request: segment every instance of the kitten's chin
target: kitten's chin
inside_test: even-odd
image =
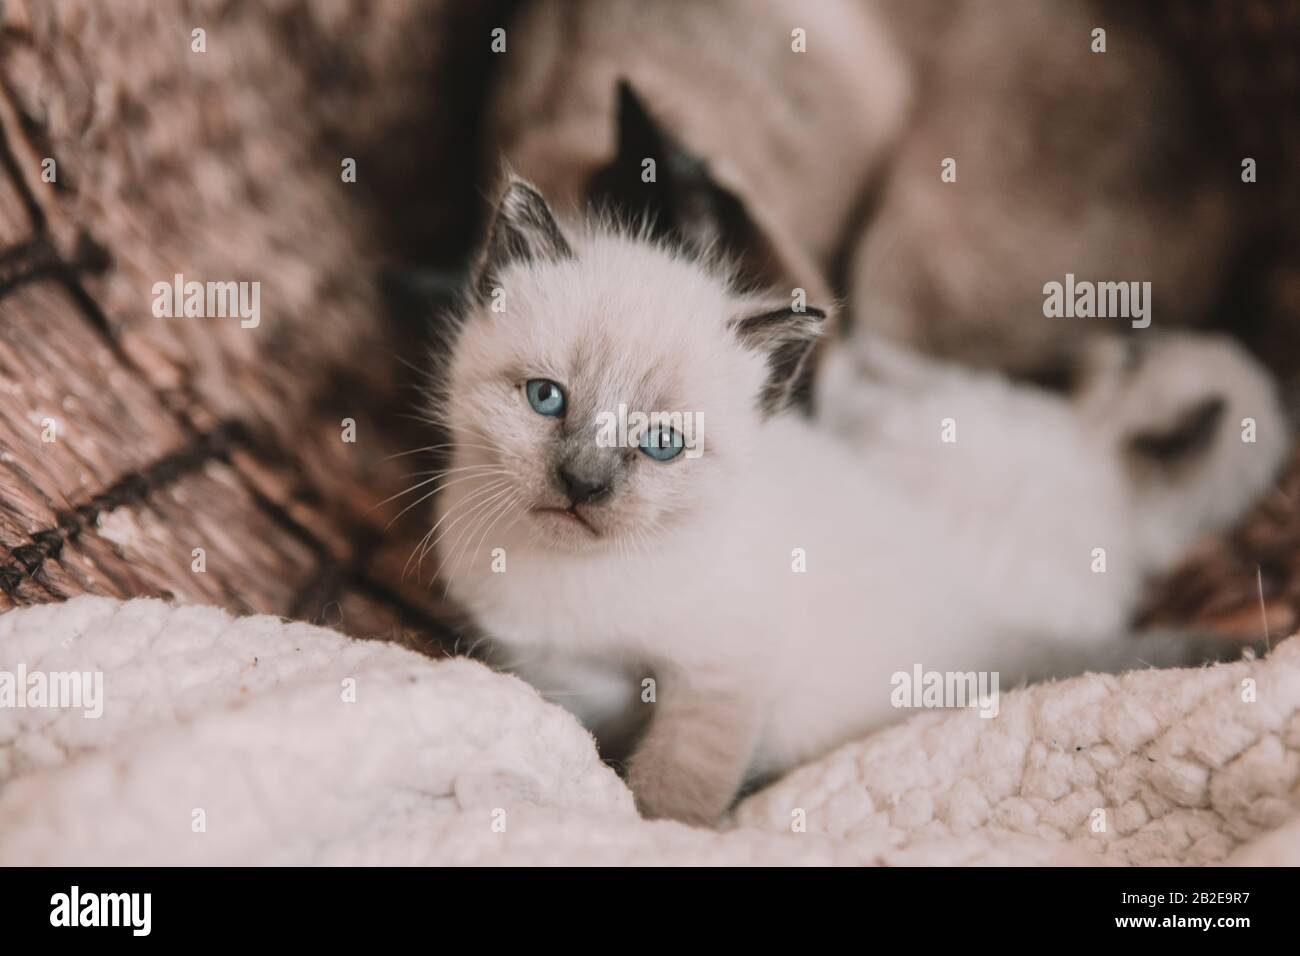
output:
[[[545,535],[548,544],[574,549],[583,549],[602,545],[608,536],[589,513],[584,514],[577,508],[566,508],[543,506],[537,506],[530,509],[530,518]]]

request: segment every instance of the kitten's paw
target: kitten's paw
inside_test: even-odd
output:
[[[1145,334],[1101,338],[1090,344],[1082,387],[1076,399],[1088,424],[1117,455],[1133,490],[1136,517],[1158,562],[1170,559],[1200,534],[1230,526],[1272,483],[1291,445],[1290,429],[1270,373],[1231,339],[1219,336],[1181,332]]]
[[[653,745],[640,749],[628,763],[628,778],[639,812],[647,819],[668,819],[699,826],[712,827],[719,821],[737,794],[740,783],[721,768],[691,759],[691,755],[667,752]]]
[[[675,667],[664,667],[658,672],[660,697],[648,727],[628,765],[628,781],[641,814],[648,818],[666,818],[709,827],[717,823],[737,796],[759,740],[760,709],[748,695],[729,687],[688,682]]]

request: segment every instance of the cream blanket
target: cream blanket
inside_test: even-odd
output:
[[[745,800],[721,832],[639,819],[626,786],[598,758],[590,737],[567,712],[542,700],[528,685],[467,660],[432,661],[391,645],[350,640],[333,631],[263,616],[237,619],[216,608],[82,597],[64,604],[28,608],[0,616],[0,864],[1041,864],[1300,863],[1300,640],[1286,641],[1265,659],[1201,669],[1084,677],[1003,694],[999,717],[981,720],[973,711],[930,711],[834,752]],[[79,673],[92,676],[79,707],[37,707],[57,688],[69,695]],[[94,696],[94,674],[102,674],[102,695]]]

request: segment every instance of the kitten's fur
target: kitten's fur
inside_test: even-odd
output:
[[[1195,536],[1230,521],[1265,488],[1285,452],[1285,428],[1268,378],[1231,343],[1176,336],[1150,339],[1159,361],[1100,342],[1083,400],[1078,405],[980,373],[956,370],[876,342],[866,362],[833,353],[818,386],[824,426],[786,412],[804,355],[819,334],[820,315],[791,313],[779,300],[735,291],[721,262],[698,261],[598,223],[559,226],[538,192],[515,180],[504,192],[479,269],[478,294],[466,304],[433,407],[454,440],[453,479],[442,493],[436,551],[451,593],[488,633],[518,651],[521,669],[555,660],[583,660],[657,681],[650,725],[629,763],[629,778],[643,813],[701,822],[716,821],[747,777],[777,772],[902,715],[890,705],[891,675],[919,664],[932,671],[998,670],[1005,688],[1024,678],[1079,670],[1091,660],[1112,666],[1145,576],[1162,571]],[[631,409],[702,412],[708,425],[704,455],[658,463],[634,450],[596,447],[594,416],[623,402]],[[575,461],[613,484],[613,493],[566,516],[532,509],[568,505],[556,466]],[[522,384],[535,377],[561,382],[570,402],[562,420],[532,411]],[[1254,417],[1259,441],[1242,443],[1237,423]],[[484,290],[504,290],[506,311],[492,312]],[[956,443],[941,442],[944,418],[956,419]],[[1094,548],[1106,549],[1106,573],[1093,573]],[[503,548],[507,572],[494,574],[492,551]],[[806,573],[791,570],[796,548],[806,555]]]

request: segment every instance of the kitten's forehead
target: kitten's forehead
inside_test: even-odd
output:
[[[575,258],[537,271],[540,305],[571,317],[580,331],[593,324],[616,332],[622,341],[640,338],[655,341],[670,333],[701,333],[723,329],[731,303],[725,283],[699,264],[667,250],[616,235],[600,235],[577,243]]]
[[[513,319],[527,325],[523,338],[534,355],[543,354],[565,380],[586,385],[591,393],[604,397],[633,395],[648,401],[670,397],[697,368],[704,373],[720,341],[729,341],[726,324],[734,306],[725,283],[697,265],[664,251],[618,237],[601,237],[577,243],[573,259],[532,270],[521,284],[520,311]]]

